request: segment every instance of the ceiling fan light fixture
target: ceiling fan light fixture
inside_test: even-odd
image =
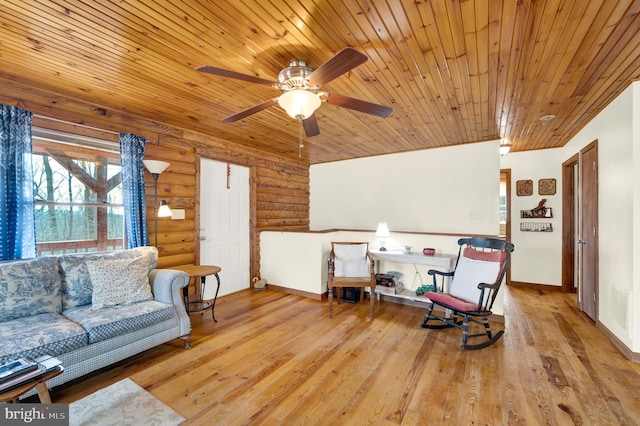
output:
[[[307,90],[299,89],[284,92],[278,99],[278,103],[287,113],[291,117],[295,119],[305,119],[311,116],[321,104],[320,97],[316,94]]]

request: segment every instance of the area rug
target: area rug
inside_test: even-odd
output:
[[[87,396],[71,404],[69,408],[69,426],[91,425],[100,426],[118,426],[129,425],[134,426],[143,425],[166,426],[180,425],[186,419],[160,401],[133,381],[127,378]]]

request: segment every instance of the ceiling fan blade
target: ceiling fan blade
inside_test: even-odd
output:
[[[303,126],[306,136],[309,137],[316,136],[320,134],[320,132],[318,124],[316,117],[312,114],[311,116],[303,120]]]
[[[365,101],[336,94],[330,94],[325,98],[327,103],[337,106],[362,112],[384,118],[390,115],[393,110],[389,107],[372,103]]]
[[[219,76],[224,77],[245,81],[264,85],[273,86],[276,82],[249,75],[243,74],[228,70],[207,66],[203,66],[196,68],[196,70],[202,72]]]
[[[345,73],[367,61],[368,57],[360,52],[350,47],[346,47],[333,57],[315,69],[309,77],[309,83],[312,85],[322,86]]]
[[[234,122],[256,113],[261,111],[277,103],[277,98],[273,98],[238,113],[223,119],[222,121],[227,123]]]

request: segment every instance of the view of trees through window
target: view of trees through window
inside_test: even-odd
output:
[[[39,254],[70,253],[121,249],[123,245],[124,226],[119,157],[118,153],[93,148],[41,139],[33,138],[33,157],[36,239]]]
[[[499,226],[501,235],[506,235],[507,209],[507,188],[506,175],[503,173],[501,173],[500,178],[499,201]]]

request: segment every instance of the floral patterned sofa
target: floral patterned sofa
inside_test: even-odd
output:
[[[66,370],[47,384],[51,387],[66,382],[173,339],[182,338],[185,342],[185,348],[189,347],[190,321],[184,305],[181,289],[190,283],[187,274],[176,270],[156,269],[158,253],[156,247],[141,247],[133,249],[114,252],[49,256],[0,264],[0,364],[24,356],[35,358],[45,354],[58,357]]]

